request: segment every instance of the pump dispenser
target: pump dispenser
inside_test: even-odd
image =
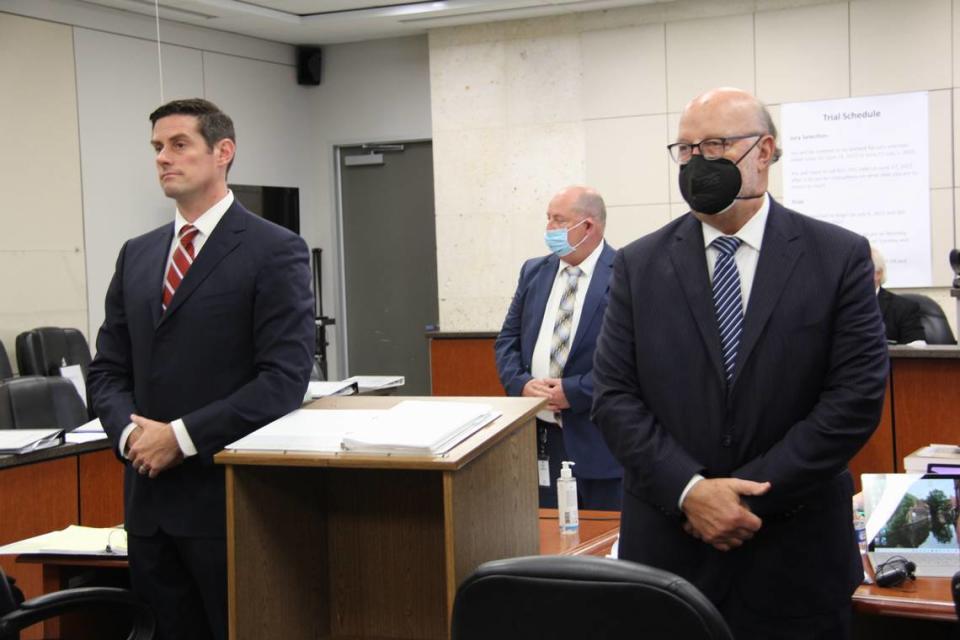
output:
[[[571,466],[576,463],[569,461],[563,461],[560,476],[557,481],[559,521],[559,525],[562,533],[577,533],[579,528],[578,504],[576,480],[572,474]]]

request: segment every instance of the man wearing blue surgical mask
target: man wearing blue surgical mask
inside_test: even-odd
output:
[[[589,415],[593,391],[592,365],[594,349],[607,303],[608,287],[615,251],[603,240],[606,214],[603,198],[593,189],[575,185],[561,191],[549,202],[544,240],[551,254],[526,261],[521,270],[519,284],[495,346],[498,374],[508,395],[547,398],[547,407],[537,415],[538,471],[541,507],[557,507],[556,483],[562,461],[571,460],[577,481],[579,505],[583,509],[620,510],[622,472]]]

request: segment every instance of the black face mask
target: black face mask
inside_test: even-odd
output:
[[[738,197],[742,184],[742,178],[737,165],[760,142],[761,136],[735,163],[725,158],[706,160],[700,155],[693,155],[688,162],[680,166],[679,175],[679,188],[684,199],[693,211],[709,215],[720,213],[732,206],[737,199],[750,199],[762,197],[763,194]]]

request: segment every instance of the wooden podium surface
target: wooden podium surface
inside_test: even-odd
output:
[[[228,581],[230,636],[233,640],[276,638],[447,638],[456,586],[477,566],[486,560],[539,553],[539,540],[534,416],[543,401],[525,398],[472,398],[459,400],[490,403],[504,415],[442,456],[381,456],[333,453],[221,452],[214,460],[226,466]],[[309,409],[386,409],[406,398],[399,397],[325,398],[309,405]]]

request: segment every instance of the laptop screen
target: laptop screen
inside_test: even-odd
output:
[[[952,576],[960,567],[960,542],[957,531],[958,507],[960,503],[960,475],[884,474],[862,474],[867,539],[875,566],[893,556],[903,556],[917,565],[916,576]]]

